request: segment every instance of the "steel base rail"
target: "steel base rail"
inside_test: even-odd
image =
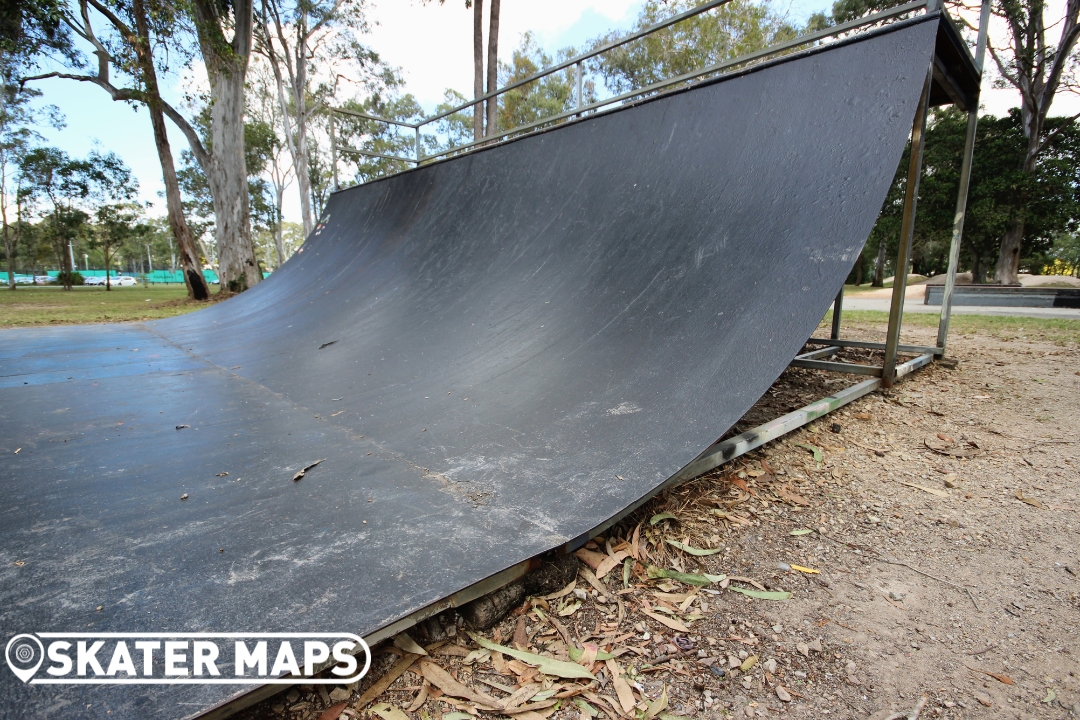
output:
[[[806,340],[806,344],[815,345],[822,345],[868,349],[878,349],[882,351],[885,347],[885,343],[881,342],[850,340],[835,338],[812,338]],[[937,355],[941,355],[945,349],[938,347],[903,344],[897,344],[897,352],[914,353],[929,353]]]
[[[681,470],[659,486],[651,493],[637,501],[615,516],[595,528],[563,546],[564,552],[571,552],[620,522],[653,498],[668,489],[693,479],[842,407],[882,387],[882,378],[873,378],[859,383],[728,439],[719,441],[708,448]],[[932,354],[923,354],[896,367],[896,379],[904,377],[931,363],[933,359]]]

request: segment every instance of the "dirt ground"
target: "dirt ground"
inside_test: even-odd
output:
[[[544,598],[532,598],[483,637],[509,648],[563,660],[597,678],[572,678],[565,665],[537,668],[537,658],[481,648],[453,616],[443,616],[449,638],[428,644],[429,658],[417,657],[408,641],[377,650],[371,672],[357,688],[294,688],[244,712],[244,717],[305,718],[369,717],[462,720],[471,716],[563,719],[684,717],[891,718],[1080,718],[1080,350],[1075,342],[1043,337],[978,333],[951,338],[955,369],[934,364],[887,392],[872,394],[713,473],[670,491],[586,548],[574,586]],[[739,426],[740,430],[851,384],[851,378],[790,369]],[[880,327],[847,328],[847,336],[881,340]],[[906,330],[905,341],[932,345],[931,329]],[[654,576],[677,572],[693,575],[692,583]]]

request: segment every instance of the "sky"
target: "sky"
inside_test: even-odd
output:
[[[406,92],[412,93],[429,112],[441,101],[446,87],[468,92],[472,85],[472,11],[464,7],[464,0],[448,0],[441,6],[434,0],[369,0],[371,34],[361,40],[379,53],[384,60],[402,71]],[[65,129],[43,131],[47,142],[79,157],[94,149],[115,151],[132,169],[139,181],[142,200],[152,203],[150,215],[163,215],[162,180],[146,110],[111,101],[105,91],[88,83],[51,79],[36,84],[45,93],[41,101],[58,106],[68,121]],[[578,46],[607,31],[629,29],[642,5],[642,0],[501,0],[500,59],[507,60],[524,33],[530,30],[549,55],[566,46]],[[991,88],[989,80],[983,82],[983,111],[1000,116],[1019,103],[1013,90]],[[814,12],[830,9],[832,0],[779,0],[777,7],[788,14],[791,21],[802,22]],[[284,210],[286,220],[299,221],[299,203],[294,185],[287,192]],[[1056,101],[1051,114],[1080,113],[1080,102],[1074,96]],[[170,123],[170,137],[176,159],[188,143]],[[182,79],[174,76],[166,81],[174,104],[179,101]],[[1047,15],[1053,17],[1056,9],[1051,7]]]

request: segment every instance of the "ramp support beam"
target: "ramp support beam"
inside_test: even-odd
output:
[[[951,317],[952,302],[963,232],[974,148],[976,138],[978,105],[976,104],[968,112],[968,122],[960,174],[957,204],[951,241],[948,267],[942,300],[937,341],[937,346],[945,352]],[[990,0],[983,0],[981,10],[975,61],[981,74],[984,65],[990,13]]]
[[[834,301],[833,309],[833,313],[830,337],[837,340],[840,336],[841,321],[843,302],[844,288],[842,284],[841,287]]]
[[[892,387],[896,378],[896,363],[906,290],[906,283],[916,212],[919,182],[921,174],[926,124],[933,78],[933,64],[928,69],[912,129],[910,157],[900,235],[900,241],[894,271],[894,281],[882,376],[884,387]]]

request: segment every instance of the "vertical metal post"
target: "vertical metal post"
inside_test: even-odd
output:
[[[329,112],[330,114],[329,123],[333,184],[335,191],[339,189],[338,174],[336,129],[335,122],[335,114],[332,107]]]
[[[963,233],[970,178],[977,127],[978,100],[975,106],[969,109],[967,129],[961,167],[956,211],[950,249],[949,261],[943,294],[936,346],[944,352],[947,343],[957,268]],[[985,57],[991,0],[983,0],[981,11],[975,62],[980,71],[980,81]]]
[[[830,339],[840,339],[840,334],[841,320],[844,290],[842,285],[834,301],[832,323]]]
[[[583,104],[583,73],[582,64],[580,61],[575,64],[576,82],[576,106],[579,111]]]
[[[421,138],[420,127],[418,124],[415,128],[415,141],[414,146],[415,150],[416,164],[419,165],[421,158]]]
[[[919,181],[921,174],[926,123],[932,80],[932,64],[927,73],[912,129],[910,159],[906,185],[899,246],[894,271],[894,282],[881,383],[886,387],[891,387],[895,380],[895,371],[906,290],[906,282],[916,211]]]

